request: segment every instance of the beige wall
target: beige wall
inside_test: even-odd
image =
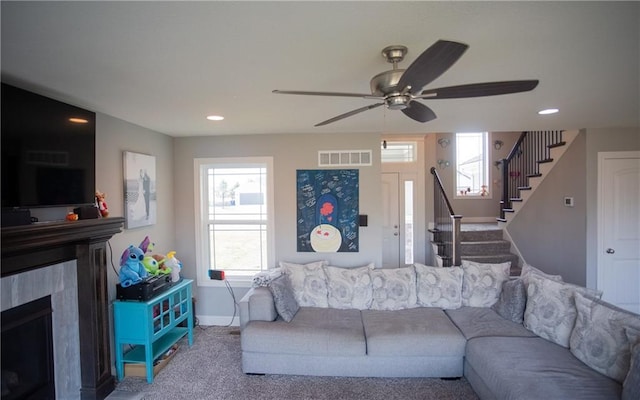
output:
[[[499,216],[500,206],[500,196],[502,192],[501,181],[501,171],[494,166],[493,162],[506,157],[513,146],[520,136],[520,132],[489,132],[490,181],[492,185],[490,189],[491,193],[490,197],[478,198],[456,199],[454,195],[455,181],[455,133],[437,133],[435,141],[435,159],[430,161],[428,168],[435,166],[445,188],[449,188],[447,195],[456,214],[463,216],[462,222],[495,222],[495,218]],[[501,140],[504,144],[500,150],[494,149],[493,144],[494,140]],[[439,167],[437,160],[446,160],[450,162],[449,166],[445,168]],[[450,144],[444,148],[437,143],[441,139],[450,139]]]
[[[119,272],[119,262],[121,254],[130,244],[137,245],[148,235],[152,241],[156,243],[155,252],[164,253],[175,249],[174,217],[173,162],[173,138],[115,118],[98,112],[96,123],[96,188],[106,193],[110,216],[124,217],[123,151],[131,151],[156,156],[157,224],[133,229],[123,229],[122,233],[116,235],[109,241],[112,251],[111,260]],[[110,298],[115,299],[115,286],[119,281],[112,268],[108,269]]]
[[[586,228],[586,198],[585,194],[586,180],[584,173],[586,162],[585,152],[586,142],[585,133],[580,133],[554,167],[541,183],[521,210],[517,213],[507,229],[512,239],[526,262],[548,273],[562,275],[565,281],[584,286],[586,282],[586,270],[585,266],[586,248],[585,242]],[[574,198],[574,207],[566,207],[563,201],[565,196]]]
[[[289,134],[176,138],[174,147],[175,216],[176,248],[178,256],[185,266],[183,275],[196,279],[194,192],[194,158],[256,156],[272,156],[274,160],[275,208],[276,239],[275,244],[275,261],[307,262],[324,259],[337,266],[358,266],[370,263],[381,265],[381,221],[380,134],[367,133],[343,135],[295,135]],[[296,245],[296,169],[318,169],[318,150],[365,150],[372,149],[373,165],[359,168],[360,188],[359,213],[369,215],[368,226],[360,228],[359,253],[297,253]],[[199,287],[196,292],[198,300],[197,311],[205,315],[231,315],[233,307],[230,297],[225,288]],[[247,288],[236,288],[237,299],[246,292]]]

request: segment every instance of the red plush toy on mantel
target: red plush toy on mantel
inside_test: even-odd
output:
[[[108,209],[106,201],[105,203],[106,194],[97,190],[95,193],[96,202],[99,210],[102,217],[108,217],[109,214]]]

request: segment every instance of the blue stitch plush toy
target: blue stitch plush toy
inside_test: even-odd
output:
[[[121,265],[119,276],[122,287],[127,287],[138,283],[148,276],[148,274],[142,263],[144,257],[144,253],[140,248],[130,245],[122,254],[120,262],[120,267]]]

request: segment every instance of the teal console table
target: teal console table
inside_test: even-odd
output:
[[[115,350],[117,379],[121,381],[124,376],[124,363],[145,363],[147,382],[152,383],[154,378],[153,365],[154,361],[165,353],[178,341],[187,335],[190,347],[193,343],[192,280],[184,279],[170,289],[155,297],[145,302],[140,301],[120,300],[114,301]],[[130,350],[124,352],[124,346],[133,346]],[[187,322],[186,327],[178,326],[183,321]]]

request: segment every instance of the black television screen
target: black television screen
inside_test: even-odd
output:
[[[2,207],[23,208],[69,206],[85,205],[94,203],[95,187],[95,113],[3,83],[1,89],[1,196]]]

